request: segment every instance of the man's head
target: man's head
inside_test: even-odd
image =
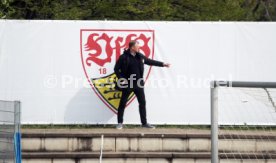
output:
[[[135,52],[139,52],[139,49],[140,47],[138,42],[134,40],[131,40],[129,43],[129,48],[130,50]]]

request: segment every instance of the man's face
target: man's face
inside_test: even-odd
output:
[[[136,43],[133,47],[132,45],[132,50],[136,52],[139,52],[139,49],[140,47],[138,42],[136,42]]]

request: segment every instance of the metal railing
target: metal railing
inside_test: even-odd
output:
[[[244,88],[242,87],[251,88],[264,88],[262,89],[271,88],[276,88],[276,82],[257,82],[237,81],[212,81],[211,84],[211,91],[210,89],[211,97],[211,162],[214,163],[219,163],[219,157],[218,140],[219,140],[218,136],[219,132],[218,113],[218,108],[219,110],[218,103],[219,98],[218,95],[218,91],[219,87],[237,87]]]
[[[21,115],[20,102],[18,101],[6,101],[0,100],[0,163],[21,163],[21,142],[20,129]]]

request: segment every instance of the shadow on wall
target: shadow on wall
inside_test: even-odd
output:
[[[79,91],[69,102],[66,108],[64,119],[64,123],[71,124],[79,123],[80,124],[106,124],[114,117],[115,121],[113,122],[116,123],[116,114],[109,110],[107,106],[101,101],[91,88],[83,88],[79,90]]]

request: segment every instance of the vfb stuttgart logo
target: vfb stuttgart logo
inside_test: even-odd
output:
[[[154,30],[112,30],[84,29],[80,29],[80,36],[81,58],[84,72],[93,90],[105,105],[115,113],[117,113],[117,111],[122,93],[122,92],[115,89],[115,84],[114,83],[116,76],[114,72],[114,67],[116,62],[119,57],[128,46],[129,41],[134,40],[138,41],[140,46],[141,46],[140,51],[142,53],[147,57],[154,59]],[[151,67],[145,66],[146,81],[150,73]],[[134,100],[135,96],[132,92],[128,99],[127,106]]]

